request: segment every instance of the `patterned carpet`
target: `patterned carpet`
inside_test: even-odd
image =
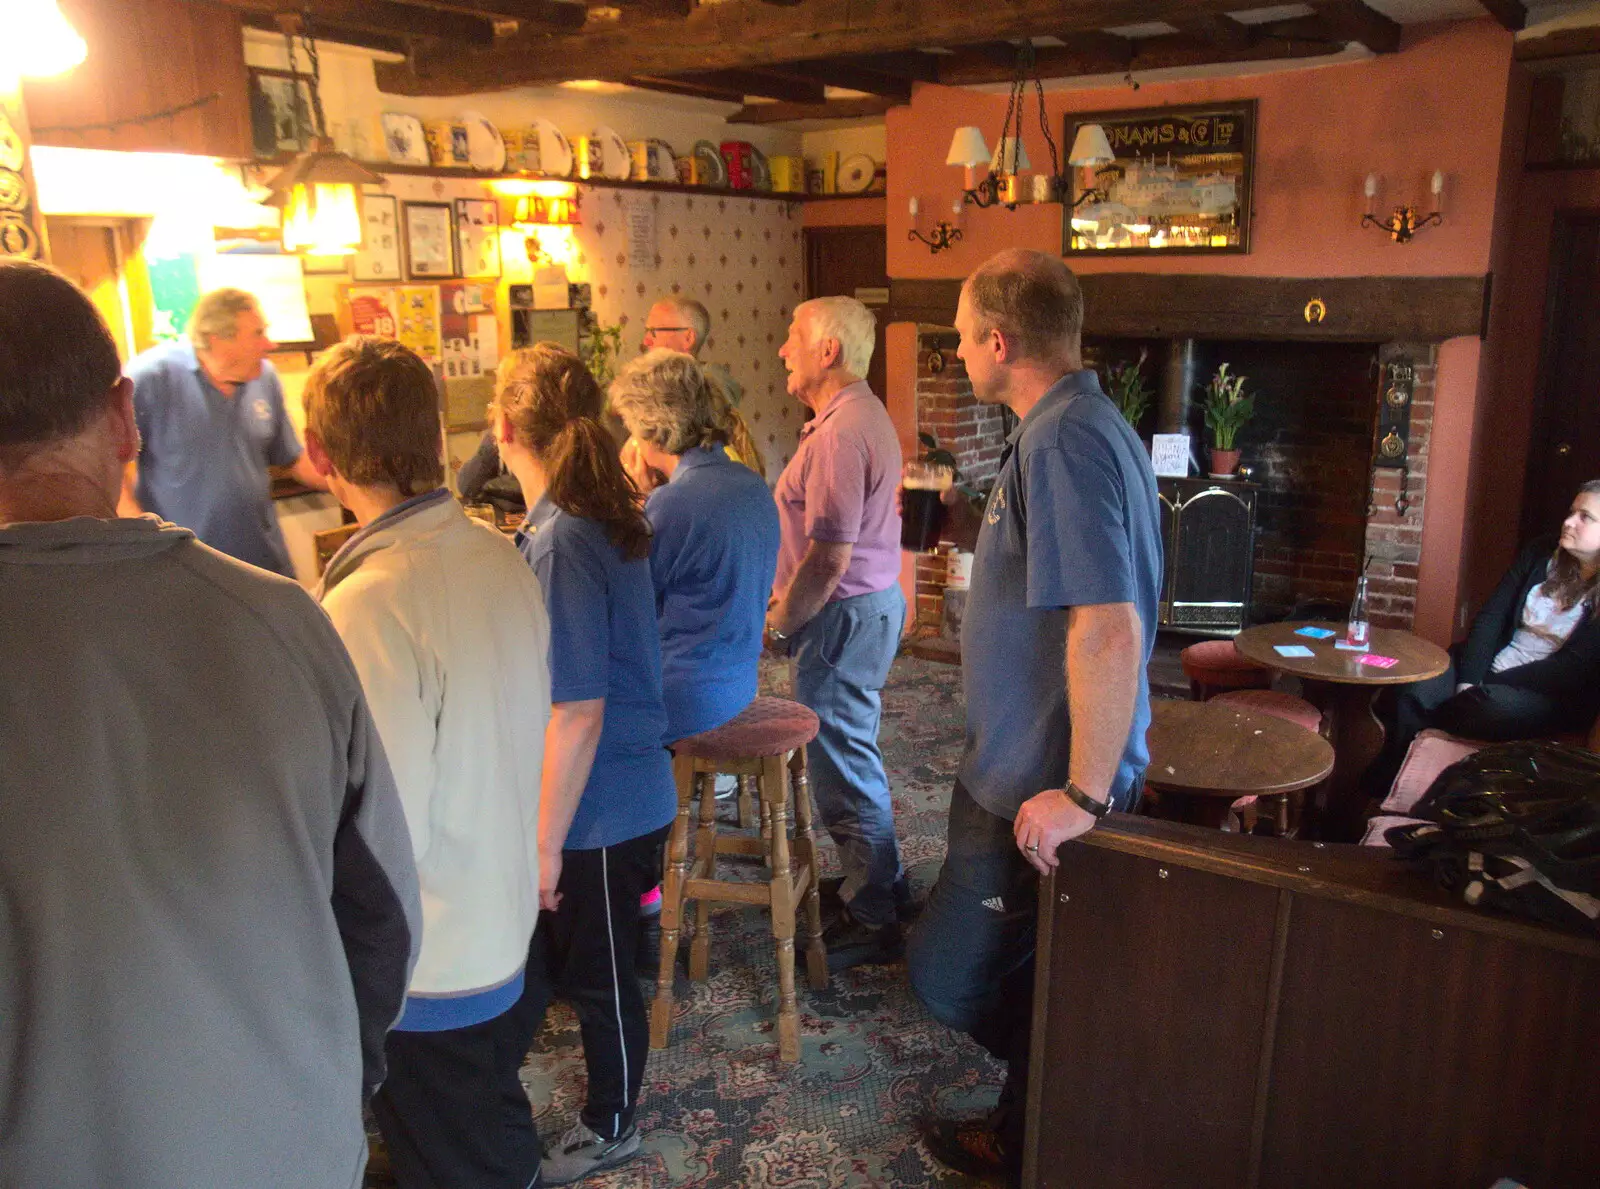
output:
[[[639,1119],[644,1144],[639,1158],[583,1184],[611,1189],[669,1186],[781,1186],[787,1189],[882,1186],[954,1186],[974,1183],[932,1161],[919,1142],[920,1125],[931,1115],[979,1114],[992,1103],[1003,1070],[974,1045],[929,1019],[908,988],[903,965],[858,968],[834,976],[828,992],[810,992],[799,961],[802,1061],[788,1066],[776,1059],[776,970],[768,919],[763,912],[729,907],[713,915],[711,977],[703,984],[678,981],[679,1016],[666,1050],[650,1053]],[[958,670],[951,666],[901,657],[885,690],[882,741],[892,786],[904,860],[919,897],[925,895],[943,858],[945,813],[960,746],[962,723]],[[523,1072],[542,1137],[558,1136],[578,1114],[585,1080],[576,1016],[557,1003]],[[768,692],[786,693],[786,672],[775,664],[763,673]],[[827,875],[834,861],[833,849],[819,829]]]
[[[992,1103],[1002,1072],[980,1049],[929,1019],[908,988],[903,965],[858,968],[834,976],[828,992],[810,992],[798,962],[803,1060],[790,1066],[777,1060],[774,1028],[777,971],[766,914],[729,907],[713,915],[711,977],[702,985],[678,979],[679,1016],[667,1050],[650,1053],[639,1120],[644,1142],[640,1156],[620,1168],[582,1183],[600,1189],[642,1189],[661,1186],[779,1186],[789,1189],[884,1186],[957,1186],[975,1183],[933,1162],[918,1140],[922,1123],[932,1115],[979,1115]],[[925,896],[944,854],[944,816],[963,731],[957,668],[907,657],[897,660],[884,696],[883,741],[905,862],[918,896]],[[581,1106],[585,1078],[576,1016],[558,1002],[522,1072],[542,1137],[551,1138],[568,1128]],[[775,663],[763,669],[766,692],[787,693],[786,669]],[[834,864],[833,848],[819,829],[825,872]]]

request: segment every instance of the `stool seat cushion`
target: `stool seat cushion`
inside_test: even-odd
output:
[[[1240,654],[1231,639],[1203,641],[1186,647],[1180,652],[1180,663],[1186,675],[1192,679],[1203,680],[1210,674],[1260,675],[1270,679],[1270,670]]]
[[[1291,722],[1313,732],[1320,730],[1321,712],[1311,703],[1295,695],[1268,689],[1232,690],[1218,695],[1211,701],[1260,712]]]
[[[728,760],[783,755],[810,742],[817,734],[819,722],[815,713],[804,705],[787,699],[761,696],[728,722],[711,730],[672,743],[672,750],[676,755],[711,760]]]

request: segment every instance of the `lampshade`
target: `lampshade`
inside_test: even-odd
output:
[[[1071,166],[1097,166],[1111,163],[1115,158],[1103,127],[1098,124],[1083,124],[1077,131],[1068,159]]]
[[[283,208],[283,244],[287,251],[323,255],[348,255],[360,250],[362,235],[358,193],[360,185],[380,183],[383,178],[343,154],[332,150],[331,141],[318,137],[310,150],[299,155],[272,180],[267,204]]]
[[[1026,149],[1020,137],[1006,137],[1001,140],[990,162],[990,169],[996,173],[1018,173],[1032,168]]]
[[[990,153],[979,127],[965,126],[957,129],[953,137],[946,161],[946,165],[971,167],[989,163]]]
[[[8,5],[5,45],[0,50],[0,82],[11,86],[20,77],[45,78],[64,73],[81,63],[86,55],[86,44],[59,9],[56,0],[15,0]]]
[[[530,194],[517,199],[514,211],[513,226],[521,230],[551,226],[574,226],[580,224],[577,195],[573,194]]]

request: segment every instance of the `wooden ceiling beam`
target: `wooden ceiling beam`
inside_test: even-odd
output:
[[[686,17],[693,9],[693,0],[610,0],[611,4],[617,8],[627,17],[666,19]]]
[[[562,0],[397,0],[398,3],[442,12],[516,20],[547,29],[572,31],[582,28],[587,19],[587,7],[577,0],[566,2]],[[690,0],[681,0],[682,10],[678,15],[686,15]],[[670,0],[632,0],[635,2],[666,3]],[[620,8],[626,0],[610,0]]]
[[[827,60],[790,63],[780,66],[763,68],[763,73],[778,77],[817,82],[824,85],[884,97],[901,104],[909,103],[913,84],[911,80],[874,71],[852,62]]]
[[[1537,38],[1517,39],[1514,44],[1513,59],[1524,62],[1542,62],[1578,56],[1600,55],[1600,26],[1583,26],[1559,30]]]
[[[750,96],[790,103],[809,104],[821,103],[826,99],[823,82],[758,70],[720,70],[672,76],[693,83],[700,83],[724,90],[741,92],[743,96]]]
[[[1241,49],[1251,44],[1255,39],[1250,27],[1225,13],[1173,16],[1166,21],[1180,32],[1185,33],[1214,45],[1230,49]]]
[[[864,56],[829,59],[843,65],[854,65],[877,73],[919,82],[936,82],[938,77],[938,60],[940,56],[919,51],[904,51]]]
[[[352,46],[404,55],[408,47],[408,41],[398,34],[378,32],[324,20],[316,23],[314,28],[317,38]],[[262,13],[245,12],[240,14],[245,25],[267,32],[282,35],[274,15]],[[306,65],[302,55],[301,66]]]
[[[1400,43],[1401,25],[1358,0],[1317,0],[1311,4],[1314,15],[1270,23],[1256,27],[1257,35],[1264,40],[1273,39],[1324,41],[1331,43],[1357,42],[1374,54],[1397,52]]]
[[[1481,6],[1506,29],[1513,32],[1521,31],[1526,25],[1527,13],[1524,4],[1517,0],[1480,0]]]
[[[726,118],[728,124],[764,125],[809,120],[859,119],[883,114],[896,104],[891,101],[877,96],[857,99],[836,99],[817,104],[770,103],[747,105]]]
[[[489,47],[495,43],[494,22],[488,18],[421,8],[391,0],[228,0],[229,5],[246,13],[270,18],[279,13],[294,15],[310,13],[312,35],[319,35],[326,29],[340,28],[393,35],[405,38],[431,37],[468,46]]]
[[[554,35],[525,30],[489,49],[466,51],[421,50],[411,63],[378,63],[378,86],[393,95],[449,95],[559,82],[576,76],[618,80],[632,76],[666,77],[720,69],[748,69],[776,63],[910,51],[931,45],[959,46],[1066,31],[1091,31],[1118,24],[1160,19],[1172,12],[1175,0],[1008,0],[1003,4],[958,4],[929,0],[809,0],[796,8],[773,7],[756,0],[730,0],[697,6],[687,19],[592,27],[583,32]],[[1184,0],[1184,12],[1226,12],[1241,0]]]
[[[693,82],[681,78],[667,79],[645,76],[634,76],[624,80],[627,85],[668,94],[740,104],[744,104],[745,96],[742,91]]]

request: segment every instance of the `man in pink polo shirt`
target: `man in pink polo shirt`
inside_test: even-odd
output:
[[[844,877],[838,888],[840,912],[824,934],[831,969],[895,960],[902,950],[898,910],[910,901],[893,822],[889,787],[877,741],[881,712],[880,694],[899,642],[907,608],[899,586],[901,525],[895,497],[901,474],[901,452],[887,409],[863,380],[872,356],[875,326],[872,311],[851,297],[826,297],[803,303],[795,310],[788,337],[779,353],[788,370],[788,392],[815,412],[775,489],[782,535],[767,630],[795,660],[795,697],[816,712],[822,725],[809,753],[811,784],[819,814],[838,846]]]

